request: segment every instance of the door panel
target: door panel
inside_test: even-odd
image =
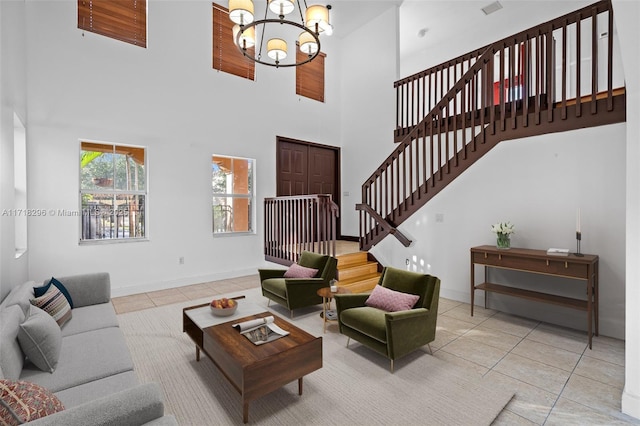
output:
[[[277,196],[298,195],[302,195],[307,194],[308,186],[307,168],[308,156],[308,150],[307,146],[286,142],[280,142],[279,146],[278,159]]]
[[[333,150],[319,147],[309,146],[309,193],[314,194],[332,194],[334,201],[337,199],[335,178],[336,152]]]

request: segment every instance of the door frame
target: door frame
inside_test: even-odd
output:
[[[296,139],[276,135],[276,192],[279,187],[278,176],[280,176],[280,164],[279,160],[280,146],[281,142],[302,145],[309,147],[313,147],[331,150],[335,152],[335,162],[334,166],[335,172],[335,186],[336,198],[331,194],[334,202],[337,204],[340,214],[336,219],[336,237],[340,239],[342,238],[341,229],[341,215],[342,211],[341,194],[341,148],[339,147]]]

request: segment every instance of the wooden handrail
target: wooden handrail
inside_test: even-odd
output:
[[[587,113],[592,116],[598,113],[599,99],[605,95],[607,111],[614,110],[613,65],[613,21],[610,0],[604,0],[531,28],[396,82],[397,118],[396,139],[399,143],[392,152],[362,185],[362,202],[360,220],[361,249],[366,249],[394,230],[415,211],[477,158],[488,151],[487,140],[494,144],[507,137],[506,132],[532,133],[528,128],[560,120],[573,123]],[[591,56],[594,60],[590,70],[589,95],[582,94],[579,82],[582,78],[580,63],[582,45],[590,40],[582,39],[580,29],[585,23],[590,25]],[[605,24],[609,38],[606,49],[607,71],[598,70],[598,16],[605,12],[610,13]],[[568,70],[568,31],[576,32],[571,49],[577,52],[576,68]],[[571,81],[576,81],[576,101],[568,99],[567,75],[571,72]],[[598,72],[606,73],[606,90],[598,93]],[[554,51],[561,52],[561,70],[556,71]],[[554,47],[555,38],[561,34],[561,46]],[[562,85],[561,94],[556,94],[557,80]],[[589,111],[584,111],[583,104],[589,104]],[[574,116],[568,117],[569,109]]]
[[[317,194],[310,195],[288,196],[265,198],[264,204],[265,214],[265,224],[264,245],[265,259],[277,263],[288,265],[297,261],[302,251],[308,251],[335,256],[336,250],[336,220],[339,215],[339,208],[330,195]]]
[[[367,212],[373,219],[377,221],[380,225],[387,233],[392,235],[398,239],[405,247],[409,247],[411,245],[412,241],[408,238],[399,230],[395,227],[392,226],[387,222],[374,210],[369,206],[365,204],[356,204],[356,210],[363,211]]]

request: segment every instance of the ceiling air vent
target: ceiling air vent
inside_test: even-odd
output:
[[[503,8],[502,4],[498,1],[496,1],[482,8],[482,10],[486,16],[497,11]]]

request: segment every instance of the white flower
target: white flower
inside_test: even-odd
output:
[[[512,223],[508,222],[501,222],[493,225],[492,226],[491,231],[497,234],[510,235],[514,233],[514,226]]]

